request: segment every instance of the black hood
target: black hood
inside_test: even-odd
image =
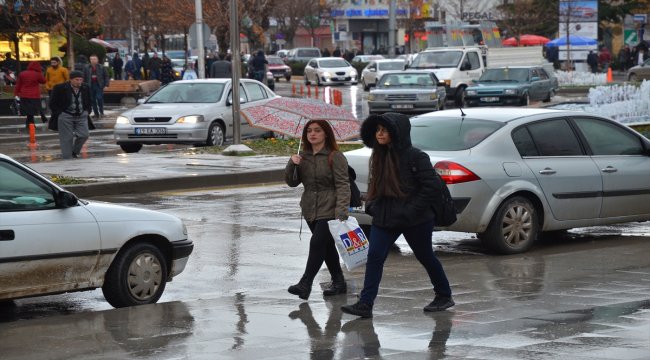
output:
[[[397,113],[385,113],[381,115],[371,115],[362,123],[361,130],[361,137],[364,143],[367,147],[372,148],[376,145],[376,129],[379,124],[383,125],[388,131],[391,137],[393,147],[397,150],[403,150],[412,146],[411,142],[410,133],[411,127],[409,118],[405,115]]]

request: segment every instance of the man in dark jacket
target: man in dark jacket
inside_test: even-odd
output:
[[[154,52],[152,57],[149,61],[149,79],[152,80],[160,80],[160,74],[162,62],[162,59],[158,56],[157,52]]]
[[[259,50],[255,56],[251,59],[250,64],[252,68],[253,72],[253,78],[258,81],[264,82],[266,71],[268,65],[268,61],[266,59],[263,51]]]
[[[225,55],[221,55],[217,54],[217,60],[212,63],[210,67],[209,74],[209,78],[232,78],[232,66],[231,62],[225,59]]]
[[[96,118],[104,116],[103,101],[104,88],[108,87],[110,83],[110,78],[106,69],[103,65],[99,64],[97,55],[94,54],[90,56],[90,64],[84,68],[83,72],[84,78],[84,82],[90,87],[91,101],[94,114]]]
[[[598,71],[598,55],[591,50],[590,50],[588,55],[587,56],[587,63],[590,67],[591,72],[593,73],[597,73]]]
[[[52,91],[50,99],[50,107],[52,112],[52,116],[50,122],[50,129],[58,130],[62,156],[65,159],[75,158],[79,155],[84,144],[89,136],[89,115],[91,108],[91,102],[90,91],[88,85],[84,83],[84,76],[82,72],[76,70],[71,72],[69,81],[55,86]]]

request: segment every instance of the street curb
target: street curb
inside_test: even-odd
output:
[[[10,136],[4,137],[0,134],[0,144],[5,143],[10,143],[29,142],[29,134],[22,134],[17,136]],[[36,133],[36,142],[38,142],[38,139],[58,139],[58,132],[53,133]],[[113,133],[113,129],[109,129],[105,130],[90,130],[90,136],[96,135],[109,135]]]
[[[170,177],[128,181],[110,182],[102,182],[62,186],[67,190],[75,194],[80,197],[87,197],[128,194],[140,194],[154,192],[176,190],[188,190],[200,188],[209,188],[226,187],[244,185],[262,185],[270,183],[284,182],[284,169],[224,174],[220,174]]]

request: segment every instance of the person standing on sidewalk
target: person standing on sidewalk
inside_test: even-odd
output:
[[[70,72],[70,81],[57,85],[53,88],[50,100],[50,106],[52,114],[50,129],[58,129],[61,150],[63,159],[77,158],[80,153],[83,146],[89,136],[89,116],[91,109],[91,99],[89,87],[84,81],[84,74],[80,71],[74,71]]]
[[[46,89],[50,95],[54,86],[65,82],[69,80],[69,72],[67,68],[61,66],[60,59],[56,57],[52,57],[50,61],[51,66],[47,68],[46,73]]]
[[[342,312],[366,318],[372,317],[372,310],[382,276],[384,263],[391,247],[400,235],[404,235],[416,258],[424,267],[434,288],[435,298],[430,304],[424,307],[424,311],[431,312],[444,310],[454,305],[451,289],[442,265],[435,255],[432,248],[432,234],[434,226],[434,213],[431,205],[435,199],[435,174],[428,155],[420,150],[412,146],[410,137],[411,127],[409,119],[406,115],[394,113],[386,113],[382,115],[371,115],[361,125],[361,135],[364,145],[373,149],[370,161],[370,177],[366,205],[366,212],[373,217],[369,241],[370,245],[365,272],[364,287],[356,304],[342,306]]]
[[[123,78],[122,72],[123,70],[124,63],[122,59],[119,54],[120,53],[116,53],[114,57],[111,65],[113,69],[114,79],[117,80],[122,80]]]
[[[98,63],[98,56],[94,54],[90,56],[90,64],[84,68],[84,82],[90,87],[91,101],[92,107],[95,118],[104,117],[104,107],[103,109],[104,101],[104,88],[108,87],[110,83],[110,78],[107,69],[102,65]]]
[[[25,127],[29,130],[29,124],[34,124],[34,116],[39,115],[40,113],[43,123],[48,122],[43,112],[41,104],[41,95],[40,84],[45,84],[46,81],[43,75],[41,65],[35,61],[29,63],[28,68],[19,74],[14,91],[14,96],[21,99],[20,109],[22,114],[26,116]]]
[[[307,300],[311,291],[313,281],[324,261],[328,267],[332,280],[331,286],[323,291],[323,295],[327,296],[346,293],[347,289],[334,241],[328,226],[328,221],[333,219],[346,220],[348,216],[348,209],[350,202],[350,188],[347,161],[345,157],[338,149],[333,130],[326,120],[311,120],[306,123],[302,135],[302,150],[299,155],[292,155],[285,169],[285,179],[287,184],[292,187],[296,187],[302,183],[304,188],[300,203],[302,213],[312,233],[306,267],[301,279],[298,283],[289,287],[288,292],[297,296],[303,300]]]

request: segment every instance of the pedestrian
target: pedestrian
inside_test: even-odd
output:
[[[377,295],[385,261],[391,247],[400,235],[403,235],[418,261],[425,267],[435,294],[434,300],[423,309],[428,312],[441,311],[454,305],[450,286],[441,263],[436,257],[432,248],[432,234],[434,226],[434,214],[431,204],[436,196],[434,188],[437,180],[428,155],[420,150],[412,146],[410,137],[411,127],[409,119],[406,115],[394,113],[386,113],[382,115],[371,115],[362,123],[361,135],[364,145],[372,149],[370,164],[370,177],[366,205],[366,212],[373,217],[370,233],[368,257],[365,272],[364,287],[356,304],[342,306],[342,312],[366,318],[372,317],[372,309]]]
[[[103,65],[98,62],[98,57],[95,53],[90,56],[90,64],[83,70],[84,78],[84,82],[88,85],[90,90],[92,107],[95,118],[104,117],[104,89],[110,85],[110,78],[107,70]]]
[[[130,55],[126,55],[126,62],[124,68],[125,76],[125,80],[134,80],[135,78],[135,65],[131,56]]]
[[[48,122],[43,112],[41,104],[41,95],[40,84],[45,84],[46,82],[40,63],[36,61],[31,61],[26,70],[19,73],[14,91],[14,96],[20,99],[20,110],[23,115],[26,115],[25,125],[28,130],[30,124],[34,124],[34,116],[41,114],[40,115],[43,123]]]
[[[15,73],[17,71],[18,65],[18,61],[12,58],[12,53],[10,52],[6,52],[5,55],[5,59],[0,63],[0,67],[4,70],[9,70]]]
[[[150,80],[160,80],[160,74],[162,62],[162,59],[159,57],[157,52],[154,52],[149,62],[149,72]]]
[[[611,63],[611,54],[608,48],[607,47],[603,47],[600,52],[599,57],[599,61],[601,68],[602,72],[607,72],[609,68],[609,64]]]
[[[328,221],[333,219],[346,220],[348,216],[348,209],[350,202],[350,188],[347,161],[345,157],[338,149],[333,130],[326,120],[311,120],[305,124],[302,134],[302,151],[297,155],[292,155],[285,169],[285,182],[292,187],[296,187],[302,183],[304,188],[300,203],[302,213],[312,233],[309,246],[309,252],[304,273],[298,283],[289,287],[288,292],[298,296],[302,299],[307,300],[311,291],[313,281],[324,261],[331,275],[331,285],[322,292],[326,296],[346,293],[347,289],[334,241],[328,226]]]
[[[124,63],[122,59],[119,54],[120,53],[116,53],[112,61],[113,77],[116,80],[121,80],[123,79],[123,75],[122,75]]]
[[[59,58],[53,57],[50,61],[50,67],[47,68],[46,73],[46,89],[50,95],[54,86],[65,82],[69,80],[69,73],[68,69],[62,66]]]
[[[165,55],[163,55],[163,57],[161,65],[161,75],[160,80],[162,85],[165,85],[170,83],[176,80],[175,74],[172,65],[171,60]]]
[[[264,82],[265,77],[267,69],[268,63],[262,50],[259,50],[256,54],[250,61],[250,65],[252,68],[253,78],[260,82]]]
[[[145,80],[149,80],[150,74],[149,72],[150,68],[150,57],[148,53],[145,48],[145,51],[141,60],[143,76],[144,81]]]
[[[89,136],[89,114],[91,110],[91,103],[90,88],[84,81],[84,73],[76,70],[71,72],[69,81],[55,86],[52,91],[52,95],[50,99],[50,107],[52,111],[52,121],[58,129],[61,150],[63,159],[77,158],[80,153],[83,146]]]
[[[598,71],[598,55],[592,50],[590,50],[587,56],[587,63],[590,67],[592,73],[597,73]]]
[[[187,63],[187,68],[185,69],[183,73],[182,80],[193,80],[198,78],[196,71],[194,69],[194,65],[190,62]]]
[[[134,52],[132,60],[133,62],[133,79],[136,80],[142,80],[142,62],[137,52]]]
[[[324,48],[322,53],[322,57],[329,57],[331,56],[330,53],[329,49],[327,48],[328,47]]]
[[[339,46],[336,46],[335,50],[333,52],[332,56],[335,57],[341,57],[341,50]]]
[[[216,54],[217,60],[212,63],[210,67],[209,76],[211,78],[232,78],[232,66],[231,62],[225,59],[225,54]]]
[[[629,45],[625,44],[620,50],[618,54],[617,58],[620,68],[620,70],[624,72],[628,69],[627,64],[628,59],[630,55],[630,50]]]

